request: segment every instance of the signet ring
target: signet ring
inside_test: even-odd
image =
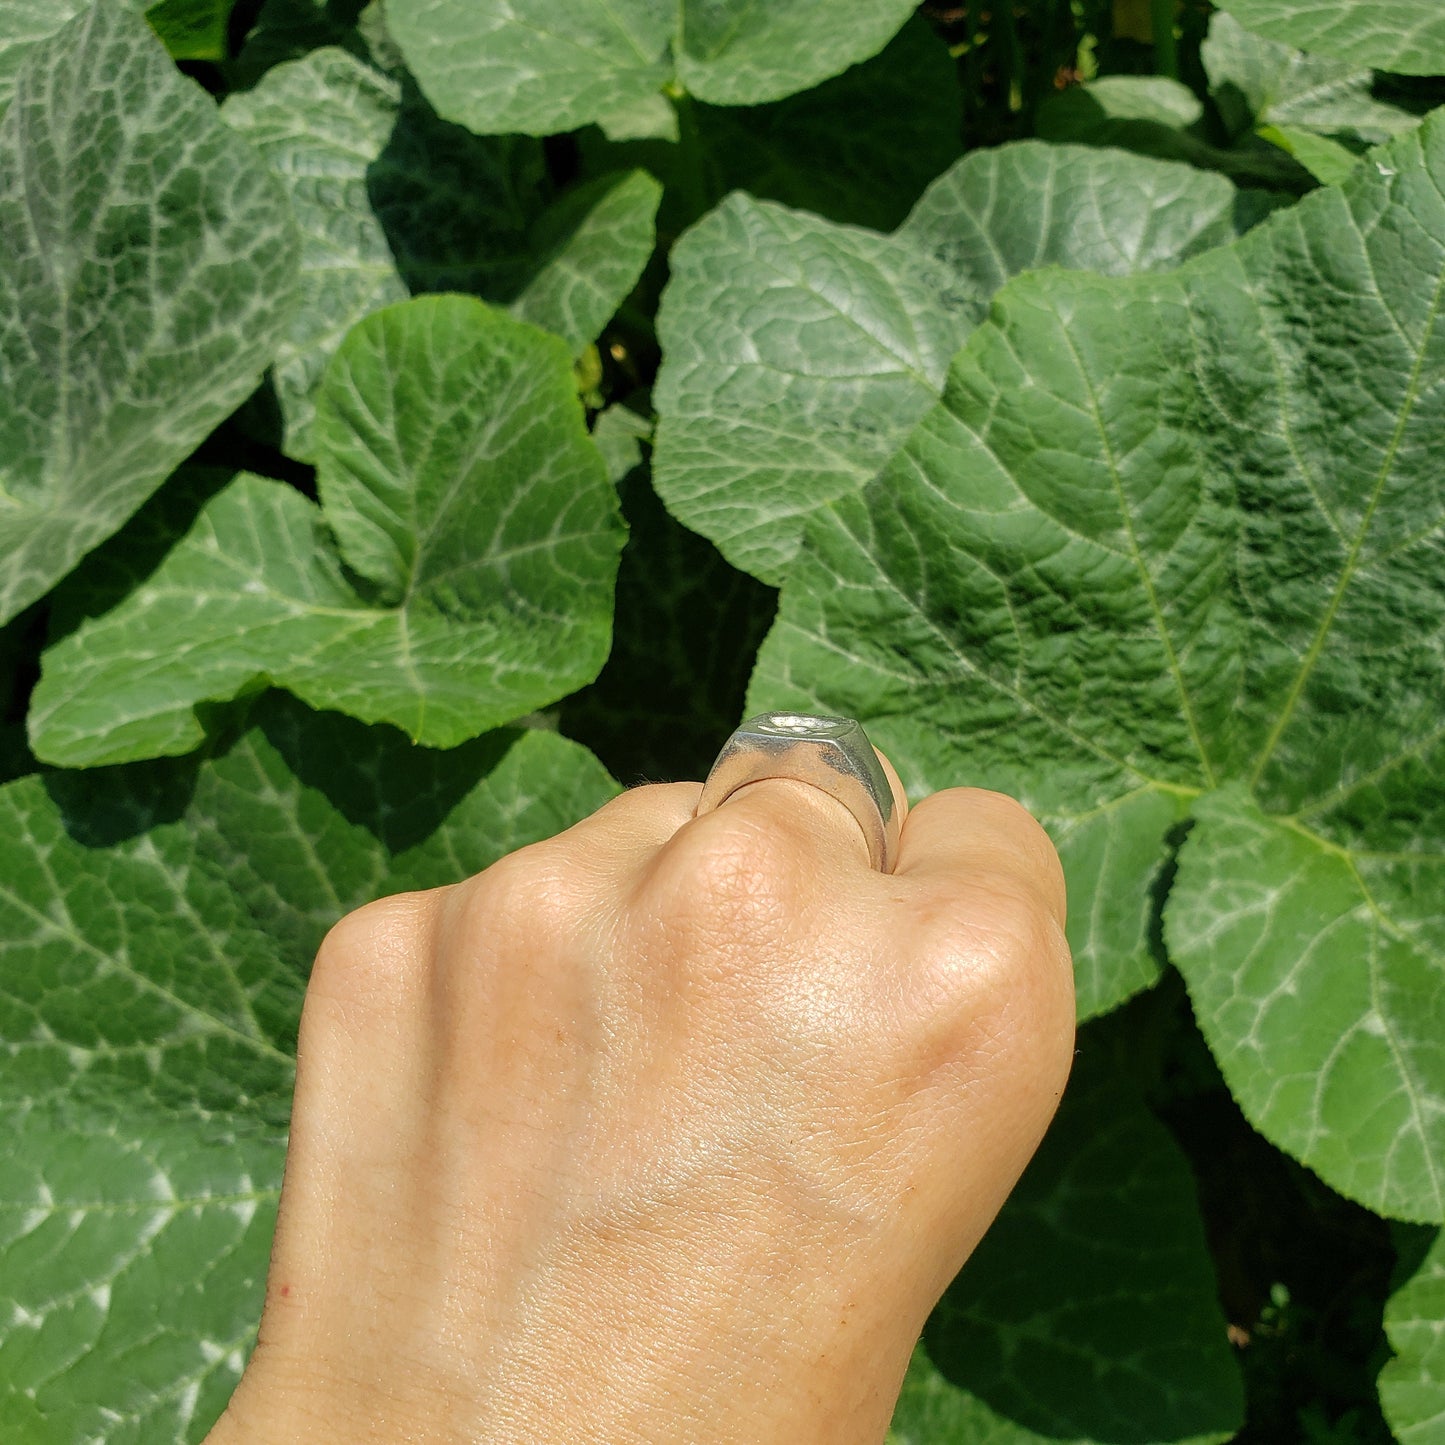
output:
[[[749,783],[769,779],[794,779],[815,786],[844,805],[854,816],[866,839],[872,868],[890,874],[896,862],[901,823],[895,796],[878,757],[859,721],[848,718],[792,712],[767,712],[747,719],[728,737],[709,772],[695,813],[699,817],[719,807],[730,795]]]

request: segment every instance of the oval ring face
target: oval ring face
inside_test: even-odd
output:
[[[790,737],[828,739],[841,738],[860,726],[855,720],[838,717],[782,712],[759,715],[742,725],[744,729]]]
[[[890,784],[861,724],[854,719],[794,712],[773,712],[749,718],[730,735],[709,772],[696,811],[697,817],[718,807],[734,792],[752,782],[768,779],[794,779],[818,788],[848,808],[864,834],[873,868],[890,873],[895,860],[902,822]]]

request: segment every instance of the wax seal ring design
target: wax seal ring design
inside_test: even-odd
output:
[[[773,711],[747,719],[728,737],[709,773],[695,814],[700,816],[718,807],[734,792],[749,783],[765,779],[792,778],[815,786],[847,806],[864,833],[873,868],[891,873],[896,859],[901,822],[890,783],[860,722],[849,718]]]

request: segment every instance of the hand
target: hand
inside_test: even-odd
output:
[[[912,1346],[932,1305],[982,1235],[1035,1148],[1058,1102],[1072,1055],[1074,1014],[1061,869],[1043,830],[1010,799],[970,789],[936,793],[907,815],[895,874],[873,872],[860,828],[842,806],[806,783],[752,783],[699,819],[697,783],[636,787],[559,836],[516,852],[466,883],[377,901],[341,920],[320,948],[303,1010],[290,1151],[258,1348],[210,1445],[295,1442],[543,1442],[873,1445],[883,1439]]]

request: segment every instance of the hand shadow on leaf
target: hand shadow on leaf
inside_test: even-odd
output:
[[[184,757],[82,770],[59,770],[43,774],[43,783],[69,836],[85,848],[108,849],[184,817],[191,802],[205,754],[199,751]]]
[[[430,838],[459,803],[496,768],[510,749],[526,734],[521,728],[496,729],[450,750],[417,747],[401,730],[385,724],[369,725],[336,712],[325,714],[325,728],[316,726],[318,715],[288,694],[275,691],[255,704],[251,717],[303,787],[314,789],[350,822],[368,830],[393,857]]]

